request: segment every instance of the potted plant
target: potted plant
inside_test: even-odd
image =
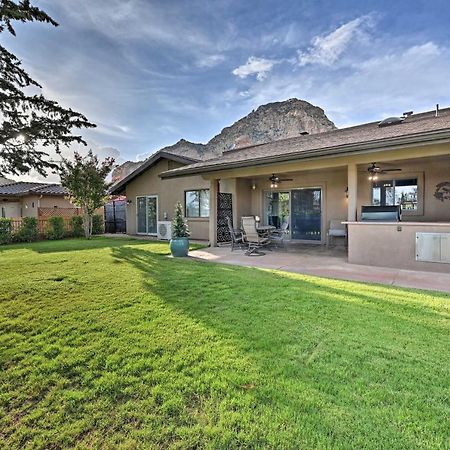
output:
[[[177,257],[184,257],[188,255],[189,246],[189,242],[188,238],[190,234],[188,228],[187,224],[184,219],[183,214],[182,206],[180,202],[178,202],[175,207],[175,211],[174,216],[172,223],[172,238],[170,241],[170,249],[172,256]]]

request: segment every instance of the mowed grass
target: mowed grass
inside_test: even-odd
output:
[[[0,447],[7,449],[107,448],[121,449],[188,448],[372,449],[437,449],[449,446],[449,295],[400,289],[296,275],[168,258],[168,244],[122,239],[96,238],[0,247]]]

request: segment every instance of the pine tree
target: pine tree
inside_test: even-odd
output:
[[[0,126],[0,175],[9,173],[17,175],[26,173],[33,169],[44,176],[48,169],[57,169],[57,165],[48,159],[48,154],[42,149],[53,147],[58,154],[62,145],[68,145],[74,142],[87,145],[81,136],[71,135],[72,129],[91,128],[96,126],[89,122],[85,116],[72,110],[61,107],[57,102],[47,99],[41,94],[30,95],[25,92],[32,88],[41,88],[40,84],[30,77],[21,65],[21,61],[13,54],[0,45],[0,115],[2,119]],[[23,0],[17,3],[10,0],[0,0],[0,33],[7,31],[15,37],[16,34],[11,21],[31,22],[36,21],[58,26],[57,22],[40,9],[31,5],[29,0]]]
[[[174,217],[172,223],[172,236],[175,238],[180,238],[189,237],[190,233],[186,222],[183,216],[183,209],[181,203],[178,201],[175,207]]]

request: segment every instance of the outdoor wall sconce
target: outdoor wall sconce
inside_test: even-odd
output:
[[[131,200],[127,200],[126,203],[128,205],[132,204],[132,200],[130,199]]]
[[[347,186],[345,190],[345,195],[348,200],[349,195],[348,188]]]
[[[256,190],[256,186],[257,187],[255,183],[253,182],[251,186],[252,191],[253,190]]]

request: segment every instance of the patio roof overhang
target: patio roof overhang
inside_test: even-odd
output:
[[[341,166],[347,163],[367,163],[367,155],[376,154],[377,161],[386,161],[392,159],[405,159],[413,157],[435,156],[450,154],[450,146],[444,144],[450,144],[450,129],[430,132],[418,133],[412,135],[354,143],[292,152],[279,155],[272,155],[247,159],[225,160],[221,158],[194,164],[161,173],[160,178],[167,179],[197,174],[201,174],[206,178],[217,178],[228,173],[238,171],[249,174],[266,173],[272,170],[274,166],[291,165],[294,170]],[[298,162],[298,166],[294,168],[294,162]]]

